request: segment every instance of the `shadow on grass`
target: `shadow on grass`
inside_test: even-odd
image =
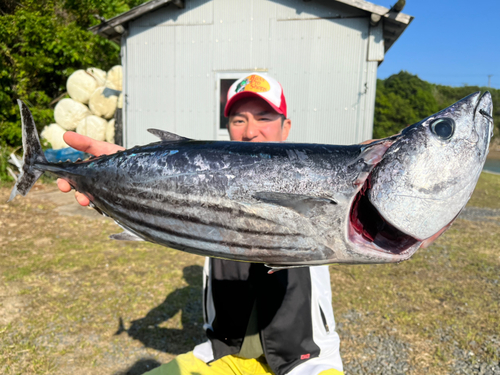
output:
[[[116,335],[126,332],[133,339],[141,341],[145,347],[172,354],[180,354],[192,350],[194,346],[206,340],[205,334],[203,330],[202,299],[202,267],[198,265],[192,265],[184,268],[183,273],[184,278],[189,285],[183,288],[178,289],[168,295],[165,300],[161,304],[149,311],[145,317],[132,321],[130,327],[126,329],[122,319],[119,320],[119,328]],[[159,327],[164,323],[171,326],[168,321],[181,311],[181,328],[175,328]]]
[[[136,363],[126,370],[114,373],[113,375],[142,375],[162,365],[154,359],[140,359]],[[181,371],[177,364],[172,366],[168,369],[168,374],[174,373],[175,374],[180,374]],[[198,372],[189,372],[190,375],[202,375]],[[165,368],[160,371],[164,374],[166,370]]]
[[[153,359],[142,359],[136,362],[136,363],[126,370],[114,373],[113,375],[141,375],[161,365],[162,364]]]

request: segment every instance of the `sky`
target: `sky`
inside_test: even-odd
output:
[[[433,83],[454,86],[473,85],[488,86],[488,75],[493,75],[490,80],[492,88],[500,89],[500,0],[406,0],[406,5],[402,12],[415,17],[407,28],[387,53],[384,61],[378,68],[378,78],[384,79],[403,70],[417,75],[422,79]],[[369,0],[370,2],[390,8],[398,0]]]

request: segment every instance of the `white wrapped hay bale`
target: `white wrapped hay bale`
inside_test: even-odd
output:
[[[107,73],[103,70],[93,67],[86,69],[87,73],[93,76],[97,83],[97,87],[100,87],[105,85],[106,81]]]
[[[92,113],[97,116],[103,117],[108,119],[112,117],[116,111],[117,103],[119,92],[110,88],[106,87],[98,87],[91,96],[89,100],[89,107]]]
[[[58,102],[54,110],[54,115],[56,123],[63,128],[67,130],[74,130],[77,126],[80,120],[92,114],[91,113],[88,108],[88,107],[81,103],[69,98],[65,98]]]
[[[41,137],[46,140],[52,145],[52,149],[56,150],[69,147],[64,141],[63,136],[66,131],[62,127],[55,123],[45,127],[41,133]]]
[[[106,134],[107,126],[108,122],[104,119],[95,115],[90,115],[79,122],[76,130],[78,134],[84,135],[99,141],[104,141],[106,138]]]
[[[94,76],[83,70],[76,70],[68,79],[66,85],[67,91],[71,98],[83,104],[87,104],[91,95],[95,90],[99,86]]]
[[[111,119],[107,124],[106,131],[106,138],[105,140],[110,143],[115,143],[114,136],[115,138],[115,119]]]
[[[119,91],[122,91],[122,65],[118,65],[113,67],[108,71],[105,86]]]
[[[121,94],[118,96],[117,108],[122,109],[123,107],[123,93],[119,93]]]

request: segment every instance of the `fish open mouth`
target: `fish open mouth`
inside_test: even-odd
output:
[[[371,186],[370,179],[370,175],[366,180],[363,186],[354,199],[351,208],[349,219],[349,239],[354,243],[361,243],[366,246],[368,244],[372,249],[395,255],[405,255],[419,247],[414,245],[420,244],[421,240],[416,239],[400,231],[384,219],[368,199],[368,192]]]

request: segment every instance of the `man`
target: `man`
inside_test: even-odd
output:
[[[179,356],[167,364],[150,371],[148,375],[173,374],[216,374],[339,375],[343,370],[339,350],[339,338],[336,332],[332,308],[330,278],[327,266],[295,268],[268,274],[268,269],[264,265],[207,258],[204,270],[204,326],[209,340],[195,347],[193,351]],[[228,119],[228,129],[231,140],[253,142],[281,142],[287,139],[291,126],[291,120],[287,118],[286,100],[281,85],[271,77],[253,74],[236,81],[230,88],[224,114]],[[66,133],[65,140],[71,146],[95,154],[116,152],[120,147],[100,143]],[[58,180],[59,188],[64,191],[71,190],[66,181]],[[83,205],[88,204],[88,199],[77,193],[78,202]]]

